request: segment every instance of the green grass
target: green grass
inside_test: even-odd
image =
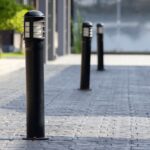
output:
[[[0,58],[20,58],[25,56],[25,54],[21,52],[11,52],[7,53],[2,53],[0,54]]]

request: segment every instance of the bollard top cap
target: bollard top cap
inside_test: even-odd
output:
[[[83,22],[83,27],[93,27],[92,23],[90,22]]]
[[[35,21],[37,18],[42,19],[45,17],[43,13],[40,11],[34,10],[30,10],[32,11],[29,11],[24,15],[25,19],[30,18],[30,19],[33,18],[33,19],[36,18]]]
[[[99,23],[98,22],[97,27],[103,27],[103,24]]]

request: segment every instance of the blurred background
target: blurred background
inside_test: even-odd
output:
[[[92,52],[96,52],[97,47],[96,40],[96,23],[104,23],[104,42],[105,52],[110,53],[150,53],[150,23],[149,19],[150,9],[150,5],[149,0],[86,0],[0,0],[0,54],[5,53],[11,53],[22,54],[24,53],[23,30],[23,17],[26,12],[32,9],[36,9],[41,11],[45,14],[46,18],[46,26],[45,55],[45,60],[53,60],[57,58],[57,56],[61,56],[72,53],[81,53],[81,40],[82,22],[87,20],[93,22],[93,31]]]
[[[149,53],[150,51],[150,41],[149,43],[150,35],[150,5],[149,0],[94,0],[74,0],[74,19],[77,23],[78,18],[81,17],[83,21],[84,20],[88,20],[92,22],[94,26],[94,34],[92,46],[92,50],[96,52],[96,27],[96,23],[101,22],[99,23],[104,23],[105,33],[105,51],[109,52],[134,53]]]
[[[34,7],[34,5],[33,1],[28,2],[24,0],[25,1],[17,0],[0,0],[0,56],[5,55],[9,54],[8,55],[12,56],[16,56],[23,55],[24,51],[23,32],[23,28],[24,14],[31,9],[35,8]]]

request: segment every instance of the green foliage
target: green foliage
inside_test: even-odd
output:
[[[33,8],[33,6],[29,5],[22,5],[22,8],[29,10],[32,10]]]
[[[24,14],[29,10],[23,9],[19,11],[14,15],[16,16],[11,17],[13,18],[8,19],[4,22],[0,23],[0,30],[14,30],[20,33],[23,33],[23,28]]]
[[[78,11],[77,13],[77,22],[73,22],[72,20],[73,34],[73,45],[72,52],[75,53],[81,53],[82,45],[82,34],[81,36],[82,32],[82,26],[83,20],[80,14],[79,13]]]
[[[3,21],[4,21],[10,18],[16,14],[16,12],[20,10],[21,8],[22,7],[18,4],[17,4],[15,0],[0,0],[0,22]]]
[[[28,11],[30,7],[21,5],[16,3],[16,1],[14,0],[0,0],[0,30],[14,30],[18,32],[23,33],[23,26],[24,14]]]
[[[0,54],[0,58],[23,58],[24,57],[24,53],[20,52],[10,52],[6,53],[2,53]]]
[[[23,33],[24,29],[23,28],[24,17],[25,13],[29,10],[25,9],[22,9],[22,10],[16,13],[16,14],[10,21],[13,26],[14,30],[16,30],[18,32]]]

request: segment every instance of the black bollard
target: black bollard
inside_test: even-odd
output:
[[[43,53],[44,45],[44,40],[45,36],[44,31],[45,22],[44,21],[45,17],[44,16],[40,11],[33,10],[28,12],[27,12],[24,17],[24,35],[26,51],[26,83],[27,103],[27,140],[42,140],[46,139],[45,136],[45,130],[44,111],[44,63],[43,58],[44,51]]]
[[[92,31],[92,23],[88,22],[84,22],[82,26],[82,55],[81,70],[81,75],[80,90],[89,90],[90,86],[90,61],[91,47]]]
[[[103,71],[104,69],[104,60],[103,55],[104,57],[104,52],[103,37],[103,25],[101,24],[97,24],[97,47],[98,59],[98,63],[97,70],[99,71]]]

